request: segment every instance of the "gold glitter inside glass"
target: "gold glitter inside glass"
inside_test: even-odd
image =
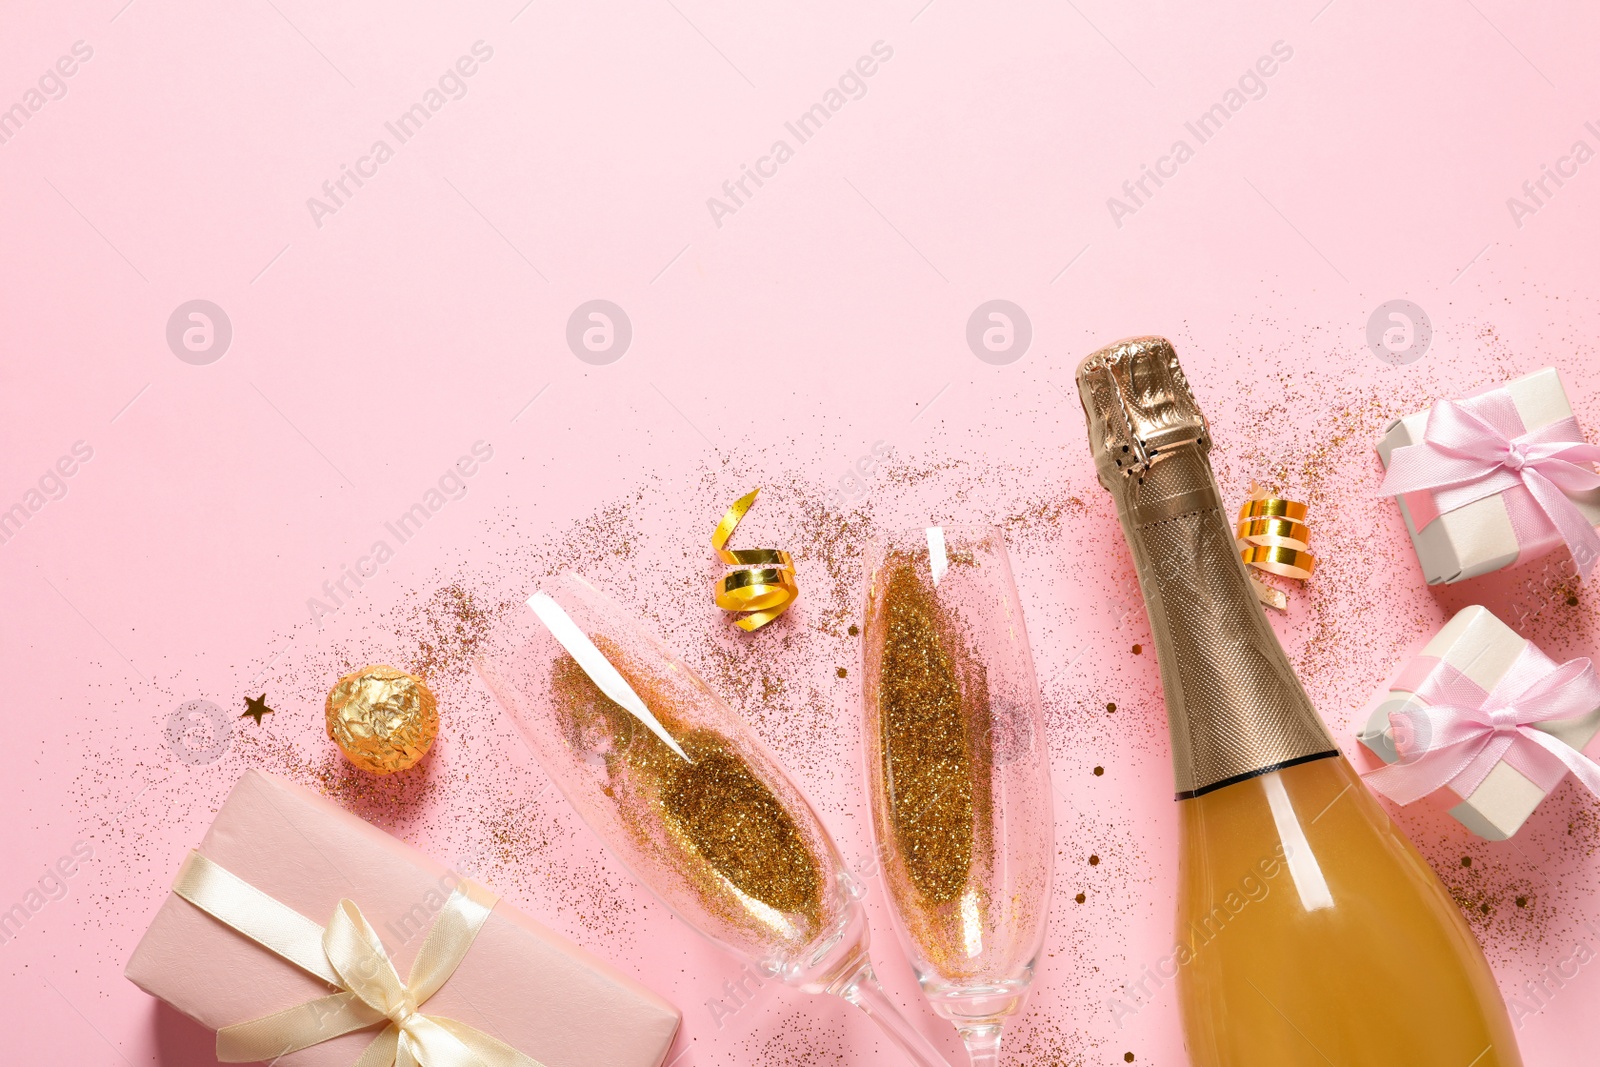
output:
[[[686,763],[633,715],[607,697],[572,658],[563,654],[554,663],[551,676],[556,708],[567,743],[601,771],[624,828],[644,852],[694,885],[706,910],[719,920],[759,941],[806,942],[825,923],[824,886],[818,848],[756,768],[720,733],[693,725],[671,689],[633,666],[617,646],[598,635],[594,641],[689,757]]]
[[[890,855],[884,869],[909,933],[930,959],[954,973],[969,954],[971,930],[982,926],[989,907],[991,773],[989,688],[983,665],[972,656],[955,615],[940,603],[928,575],[910,556],[890,556],[878,572],[874,610],[882,613],[883,642],[868,670],[875,682],[879,769],[884,783],[882,809],[875,814]],[[952,553],[952,568],[972,563]]]

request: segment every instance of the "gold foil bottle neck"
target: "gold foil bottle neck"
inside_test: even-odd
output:
[[[1153,632],[1171,729],[1177,794],[1181,800],[1295,763],[1339,754],[1290,666],[1253,592],[1236,548],[1209,460],[1211,433],[1169,341],[1155,336],[1123,340],[1093,353],[1079,365],[1077,379],[1099,480],[1113,495],[1138,574]]]
[[[1115,481],[1138,476],[1179,447],[1190,445],[1209,452],[1210,443],[1209,426],[1195,401],[1171,343],[1159,336],[1128,339],[1097,351],[1079,365],[1078,384],[1088,420],[1090,443],[1102,484],[1116,493]]]

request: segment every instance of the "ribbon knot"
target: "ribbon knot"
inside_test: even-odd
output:
[[[1424,705],[1390,713],[1390,729],[1400,760],[1363,776],[1374,789],[1399,804],[1410,804],[1446,785],[1462,799],[1471,796],[1502,759],[1548,795],[1569,771],[1590,791],[1600,797],[1600,766],[1537,724],[1579,718],[1600,708],[1600,679],[1589,659],[1572,660],[1558,666],[1529,642],[1506,673],[1489,692],[1443,661],[1417,660],[1401,674],[1404,679],[1425,663],[1433,664],[1415,685],[1415,696]]]
[[[543,1067],[538,1061],[458,1020],[423,1013],[421,1008],[451,978],[498,900],[487,890],[463,879],[439,909],[406,979],[402,980],[377,934],[354,902],[342,899],[325,929],[198,853],[191,851],[174,885],[174,892],[233,929],[338,990],[332,994],[217,1031],[217,1060],[228,1063],[268,1061],[364,1028],[382,1026],[353,1067]]]
[[[387,1013],[387,1018],[396,1026],[402,1030],[406,1030],[411,1023],[413,1019],[417,1017],[417,1006],[409,997]]]
[[[1507,453],[1501,464],[1506,468],[1515,472],[1520,472],[1529,461],[1522,450],[1518,441],[1514,440],[1508,444]]]
[[[1489,723],[1495,735],[1515,734],[1524,720],[1520,717],[1520,713],[1514,705],[1510,705],[1489,710]]]
[[[1488,497],[1506,493],[1508,513],[1519,544],[1526,545],[1553,533],[1568,546],[1585,580],[1600,557],[1600,535],[1568,495],[1600,488],[1600,477],[1592,466],[1600,457],[1600,449],[1587,443],[1575,418],[1569,417],[1529,432],[1508,391],[1502,387],[1459,402],[1440,400],[1430,410],[1422,442],[1394,449],[1379,494],[1396,497],[1417,492],[1431,492],[1440,515]]]

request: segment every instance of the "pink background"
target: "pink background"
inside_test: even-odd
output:
[[[211,1064],[209,1036],[133,989],[120,970],[182,857],[245,766],[291,774],[496,887],[529,912],[640,977],[684,1010],[678,1065],[889,1062],[876,1036],[844,1007],[768,986],[730,1016],[711,1009],[739,968],[632,886],[554,794],[459,655],[435,672],[446,724],[435,754],[406,781],[374,784],[344,770],[322,734],[320,698],[341,672],[460,639],[436,589],[507,603],[555,566],[576,564],[648,617],[756,722],[813,798],[849,858],[866,857],[858,767],[851,611],[854,547],[875,525],[992,519],[1010,530],[1049,715],[1061,837],[1050,945],[1008,1062],[1038,1064],[1184,1063],[1170,986],[1118,1026],[1106,1004],[1170,947],[1174,814],[1158,680],[1109,501],[1093,482],[1070,373],[1078,357],[1119,336],[1157,331],[1173,338],[1217,431],[1219,477],[1236,500],[1256,477],[1311,501],[1323,570],[1275,623],[1342,743],[1403,652],[1464,604],[1482,601],[1560,659],[1596,651],[1596,602],[1548,560],[1441,592],[1424,589],[1393,506],[1377,500],[1373,441],[1388,417],[1553,362],[1585,426],[1600,426],[1594,279],[1600,163],[1588,162],[1519,221],[1506,202],[1600,125],[1593,13],[1572,2],[1535,10],[1497,0],[1194,5],[835,4],[801,9],[673,0],[618,7],[509,0],[430,9],[272,0],[230,5],[74,0],[0,15],[0,108],[19,102],[81,40],[93,55],[0,146],[5,219],[0,287],[0,508],[21,502],[77,440],[94,451],[0,548],[0,677],[6,681],[0,909],[21,901],[75,841],[94,851],[0,950],[9,1057],[78,1064]],[[1476,842],[1429,801],[1398,814],[1470,914],[1508,997],[1600,931],[1600,819],[1569,780],[1511,844]],[[730,630],[704,590],[716,573],[704,543],[723,506],[752,485],[768,486],[739,539],[798,553],[803,601],[783,622],[750,638]],[[480,439],[494,456],[321,627],[306,606]],[[1592,965],[1520,1023],[1527,1064],[1571,1064],[1600,1038]],[[276,712],[209,762],[183,761],[163,728],[180,703],[209,698],[233,715],[263,689]],[[168,316],[191,299],[213,300],[232,320],[232,346],[209,366],[180,361],[165,341]],[[1032,345],[1009,365],[982,363],[965,342],[969,314],[996,297],[1016,302],[1032,321]],[[634,338],[620,361],[592,367],[567,349],[567,317],[597,297],[625,308]],[[1397,297],[1428,311],[1433,344],[1417,361],[1395,367],[1367,350],[1368,316]],[[953,1052],[955,1036],[917,998],[875,885],[870,898],[881,973],[921,1026]],[[493,53],[407,144],[384,130],[480,39]],[[805,145],[785,130],[880,40],[893,54]],[[1205,145],[1184,130],[1280,40],[1293,52]],[[1195,153],[1118,226],[1105,202],[1182,137]],[[318,227],[305,203],[383,137],[395,152]],[[718,225],[706,203],[782,138],[794,154]],[[850,489],[841,527],[823,510],[849,468],[879,440],[894,454]]]

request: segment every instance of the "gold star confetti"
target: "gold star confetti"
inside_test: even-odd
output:
[[[256,698],[246,698],[247,709],[241,714],[240,718],[252,717],[259,727],[262,723],[262,715],[274,713],[274,709],[267,706],[265,702],[265,692]]]

